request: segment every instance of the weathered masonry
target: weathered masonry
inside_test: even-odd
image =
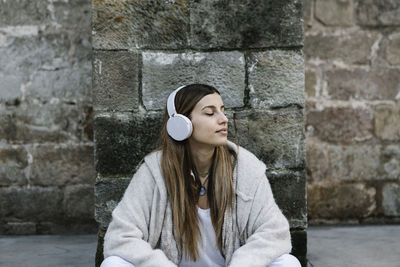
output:
[[[307,0],[304,7],[305,21],[305,85],[307,98],[306,113],[308,216],[310,224],[379,224],[400,222],[400,32],[400,1],[380,0]]]
[[[95,233],[97,225],[94,219],[93,187],[96,175],[93,162],[93,149],[91,77],[91,0],[60,1],[56,0],[29,0],[7,1],[0,1],[0,235],[13,235]]]
[[[100,226],[97,265],[102,259],[102,239],[111,217],[111,212],[121,197],[139,161],[156,146],[161,124],[163,110],[168,94],[180,85],[198,82],[214,85],[220,90],[230,119],[230,139],[249,149],[268,165],[267,175],[272,185],[276,200],[290,222],[294,248],[293,252],[305,265],[307,216],[306,211],[304,138],[303,128],[304,122],[304,74],[302,0],[273,1],[269,0],[248,1],[208,0],[145,1],[133,0],[127,1],[93,0],[93,85],[95,166],[97,173],[95,192],[95,217]]]

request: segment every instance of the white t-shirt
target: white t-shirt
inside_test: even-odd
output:
[[[199,256],[196,262],[192,261],[187,261],[184,255],[178,267],[199,267],[218,266],[222,267],[225,266],[225,260],[217,246],[215,232],[211,220],[210,209],[204,210],[198,207],[198,212],[199,226],[202,238],[199,241],[198,248]]]

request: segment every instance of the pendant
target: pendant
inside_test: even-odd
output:
[[[204,196],[206,194],[206,190],[204,186],[201,186],[200,193],[199,194],[200,196]]]

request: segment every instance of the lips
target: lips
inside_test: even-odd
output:
[[[215,132],[223,134],[227,134],[227,128],[222,128],[224,129],[221,129]]]

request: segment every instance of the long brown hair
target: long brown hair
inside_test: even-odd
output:
[[[201,235],[198,224],[197,203],[199,199],[200,180],[192,158],[190,147],[188,140],[180,141],[173,140],[168,134],[166,128],[166,123],[169,117],[167,111],[165,111],[164,120],[161,136],[161,143],[162,155],[161,166],[172,209],[174,230],[179,244],[184,249],[186,259],[191,259],[196,261],[198,257],[198,251],[197,244]],[[234,195],[233,184],[233,168],[236,157],[235,152],[229,149],[227,145],[224,145],[215,147],[215,149],[209,174],[207,195],[210,208],[211,219],[216,235],[217,245],[220,250],[222,246],[222,232],[225,210],[231,207]],[[175,97],[175,107],[177,112],[190,118],[193,110],[195,106],[204,96],[215,93],[221,94],[214,87],[202,84],[193,84],[185,87],[178,92]],[[195,180],[191,175],[191,170],[195,175]]]

